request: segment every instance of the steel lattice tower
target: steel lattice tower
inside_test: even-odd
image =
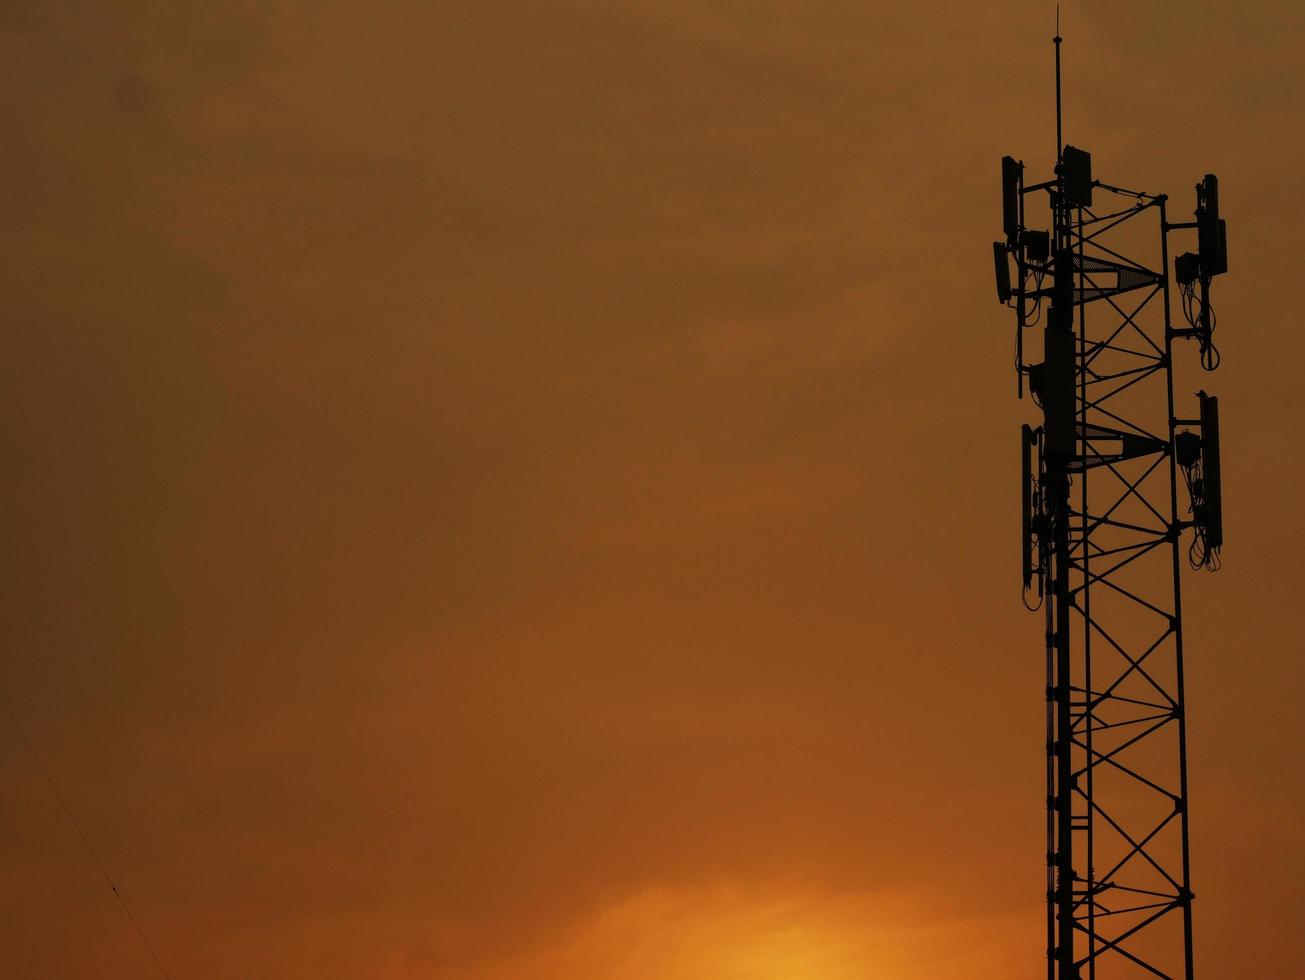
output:
[[[1056,36],[1057,161],[1050,180],[1026,183],[1022,161],[1003,159],[1004,241],[994,243],[999,298],[1016,309],[1019,394],[1026,383],[1042,414],[1041,425],[1021,431],[1023,568],[1026,604],[1039,603],[1045,616],[1047,731],[1047,951],[1049,980],[1110,980],[1134,977],[1192,978],[1192,898],[1188,834],[1187,744],[1180,567],[1217,568],[1222,536],[1217,400],[1202,393],[1175,404],[1175,360],[1212,370],[1219,364],[1209,294],[1211,278],[1226,271],[1226,240],[1213,174],[1197,186],[1196,221],[1170,223],[1165,197],[1093,180],[1090,154],[1063,143],[1060,107],[1060,37]],[[1200,253],[1179,256],[1173,266],[1180,303],[1171,302],[1170,236],[1196,230]],[[1025,362],[1026,333],[1042,340],[1042,362]]]

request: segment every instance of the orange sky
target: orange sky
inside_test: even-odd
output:
[[[127,4],[0,1],[3,353],[0,359],[4,599],[0,684],[176,980],[856,980],[1043,976],[1043,626],[1018,603],[1016,432],[1033,407],[1014,400],[1010,319],[993,298],[989,245],[999,230],[998,158],[1009,151],[1045,171],[1052,155],[1051,4],[617,0],[433,3],[410,0],[145,0]],[[1227,540],[1221,574],[1185,576],[1197,963],[1204,977],[1292,976],[1305,958],[1297,885],[1304,874],[1298,595],[1302,335],[1293,320],[1294,233],[1305,216],[1298,128],[1305,102],[1305,15],[1297,3],[1144,5],[1066,3],[1067,140],[1093,150],[1097,176],[1192,203],[1192,184],[1208,169],[1220,174],[1233,268],[1217,285],[1223,370],[1179,380],[1221,395]],[[13,978],[148,978],[153,966],[13,732],[0,735],[0,960]]]

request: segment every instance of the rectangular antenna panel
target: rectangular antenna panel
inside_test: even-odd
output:
[[[1011,295],[1011,282],[1008,258],[1008,250],[1005,242],[995,241],[993,245],[997,294],[1001,303],[1005,304],[1009,302]]]
[[[1020,183],[1020,165],[1012,156],[1004,156],[1002,162],[1003,230],[1007,238],[1008,244],[1015,244],[1018,238],[1019,227]]]
[[[1212,550],[1221,547],[1223,540],[1221,493],[1221,473],[1218,398],[1199,391],[1202,443],[1202,476],[1204,501],[1201,518],[1205,528],[1207,546]]]
[[[1066,199],[1071,206],[1092,207],[1092,188],[1091,155],[1086,151],[1066,145],[1062,155],[1062,164]]]
[[[1206,174],[1198,189],[1197,223],[1198,227],[1198,248],[1201,258],[1203,276],[1214,276],[1227,272],[1226,239],[1226,226],[1219,212],[1219,199],[1218,178],[1213,174]]]
[[[1033,478],[1032,457],[1032,447],[1036,439],[1031,426],[1024,424],[1021,431],[1021,485],[1022,513],[1021,517],[1022,537],[1021,551],[1022,559],[1022,575],[1023,586],[1026,591],[1031,585],[1033,569],[1032,560],[1032,482]]]
[[[1049,311],[1049,323],[1044,332],[1045,353],[1042,400],[1045,416],[1045,451],[1066,461],[1073,455],[1075,447],[1075,427],[1076,337],[1072,330],[1072,306],[1063,312],[1054,306]]]

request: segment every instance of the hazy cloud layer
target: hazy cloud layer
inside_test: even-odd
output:
[[[1031,409],[1014,401],[1009,322],[993,301],[986,244],[998,229],[997,158],[1009,151],[1044,169],[1053,149],[1048,11],[1029,5],[566,2],[446,4],[387,2],[31,3],[0,2],[0,101],[6,123],[0,438],[6,464],[2,691],[24,722],[175,976],[611,980],[1041,974],[1041,626],[1019,610],[1016,565],[1014,431]],[[1286,975],[1302,957],[1288,891],[1302,872],[1295,574],[1299,339],[1291,327],[1289,235],[1303,212],[1292,122],[1301,112],[1301,13],[1292,5],[1186,5],[1181,13],[1115,2],[1066,10],[1068,134],[1122,182],[1169,191],[1181,212],[1205,169],[1222,175],[1234,271],[1220,287],[1229,541],[1219,579],[1188,578],[1194,856],[1202,970]],[[15,737],[1,737],[0,954],[15,977],[141,977],[150,965]]]

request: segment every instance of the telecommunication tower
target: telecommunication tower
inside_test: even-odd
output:
[[[1060,35],[1055,43],[1057,150],[1053,175],[1039,182],[1026,179],[1023,161],[1002,159],[1003,240],[993,243],[998,297],[1016,312],[1017,393],[1029,390],[1042,422],[1021,429],[1022,574],[1026,604],[1046,617],[1047,949],[1049,980],[1111,980],[1134,977],[1193,978],[1193,941],[1180,570],[1183,564],[1216,571],[1223,542],[1217,399],[1203,392],[1175,394],[1174,370],[1218,367],[1211,281],[1227,271],[1226,226],[1219,213],[1219,181],[1208,173],[1196,187],[1195,221],[1169,221],[1166,198],[1094,179],[1090,154],[1062,141]],[[1170,242],[1195,232],[1196,250],[1176,256],[1172,271],[1179,302],[1171,297]],[[1038,340],[1042,359],[1026,357]]]

